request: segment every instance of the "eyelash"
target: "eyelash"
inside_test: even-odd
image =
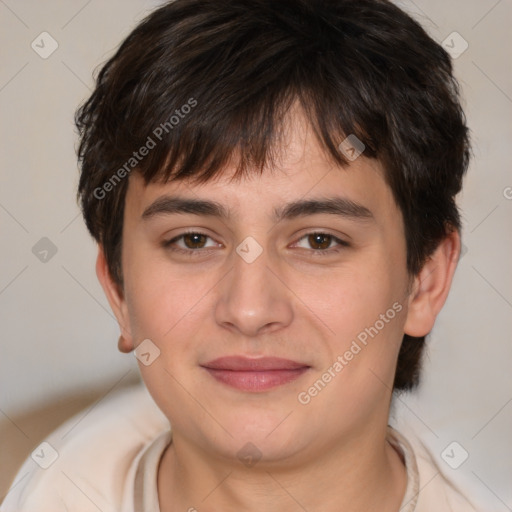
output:
[[[208,249],[184,249],[177,247],[173,247],[172,245],[187,235],[200,235],[211,239],[211,237],[198,231],[187,231],[169,240],[164,241],[162,244],[164,248],[170,251],[191,256],[201,255],[208,251]],[[327,232],[313,231],[302,236],[296,243],[312,235],[321,235],[331,237],[331,241],[338,243],[338,246],[344,248],[350,247],[349,243]],[[321,250],[312,248],[311,253],[317,256],[325,256],[340,252],[340,248],[335,249],[331,248],[332,249],[325,249]]]

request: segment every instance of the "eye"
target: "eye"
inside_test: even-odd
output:
[[[340,251],[339,247],[349,247],[349,243],[328,233],[318,232],[313,232],[302,237],[296,244],[300,244],[303,240],[309,247],[302,246],[302,248],[308,249],[312,248],[315,255],[322,255],[336,253]],[[339,248],[333,248],[337,246]]]
[[[162,242],[163,248],[179,253],[189,255],[207,252],[207,249],[220,246],[212,238],[202,232],[191,231],[178,235],[170,240]],[[350,247],[349,243],[331,234],[322,232],[312,232],[301,237],[295,246],[310,250],[314,255],[327,255],[339,252],[339,247]],[[207,244],[210,239],[210,245]],[[307,244],[305,246],[300,244]]]
[[[206,234],[198,232],[190,231],[163,242],[164,247],[172,251],[189,254],[204,249],[218,245]],[[212,240],[213,244],[208,246],[207,239]]]

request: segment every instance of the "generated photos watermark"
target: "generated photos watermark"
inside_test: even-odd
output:
[[[161,123],[157,126],[147,138],[145,142],[138,150],[133,152],[131,157],[116,171],[112,175],[101,187],[95,188],[93,194],[96,199],[101,200],[119,184],[124,178],[130,174],[157,145],[163,139],[165,135],[171,132],[192,110],[198,104],[196,99],[192,97],[171,115],[168,120]]]
[[[305,391],[301,391],[297,396],[299,403],[306,406],[315,397],[338,375],[368,344],[369,339],[376,337],[395,316],[402,311],[403,307],[397,300],[384,314],[380,314],[379,318],[373,325],[362,330],[352,342],[350,348],[341,355],[338,355],[336,359],[330,367]]]

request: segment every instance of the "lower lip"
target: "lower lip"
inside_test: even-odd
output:
[[[217,369],[205,368],[210,374],[214,378],[218,381],[232,387],[243,391],[256,392],[265,391],[291,382],[299,377],[308,370],[308,366],[296,369],[290,369],[259,371],[237,371]]]

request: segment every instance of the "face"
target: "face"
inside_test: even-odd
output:
[[[407,313],[408,280],[403,220],[378,163],[360,156],[345,169],[332,165],[304,121],[289,122],[285,149],[276,167],[240,181],[230,181],[233,169],[227,169],[220,178],[202,185],[180,182],[145,185],[138,174],[130,176],[124,219],[122,261],[124,285],[120,318],[125,334],[136,347],[145,340],[146,365],[139,363],[142,376],[152,396],[173,426],[174,436],[216,454],[234,458],[249,441],[267,461],[314,457],[374,428],[378,424],[386,424],[396,362]]]

